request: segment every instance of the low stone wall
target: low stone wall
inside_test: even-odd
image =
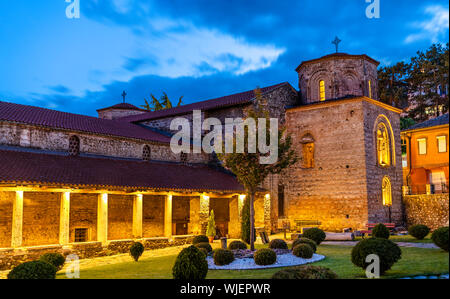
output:
[[[40,259],[38,258],[45,253],[60,253],[66,256],[70,254],[77,254],[80,259],[99,257],[108,255],[112,255],[129,252],[129,249],[135,240],[127,239],[129,240],[117,240],[109,241],[106,247],[100,242],[72,243],[67,246],[55,245],[28,247],[17,249],[8,248],[0,249],[0,271],[10,269],[24,262]],[[181,236],[173,236],[172,242],[167,238],[148,238],[137,240],[143,244],[146,250],[158,249],[175,246],[179,246],[192,243],[193,235],[183,235]]]
[[[403,196],[403,202],[405,210],[407,225],[420,224],[426,225],[433,230],[443,226],[449,226],[449,194],[413,195],[409,195]]]

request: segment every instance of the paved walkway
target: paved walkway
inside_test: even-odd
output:
[[[424,243],[404,242],[394,242],[401,247],[410,247],[419,248],[434,249],[438,249],[439,247],[432,243]],[[324,241],[320,244],[329,245],[335,245],[352,246],[356,245],[359,241]]]

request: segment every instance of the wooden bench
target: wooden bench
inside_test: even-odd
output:
[[[372,234],[372,232],[373,228],[379,223],[368,223],[367,225],[366,223],[367,230],[365,230],[359,231],[363,234],[363,238],[365,234]],[[391,232],[395,227],[396,226],[395,223],[383,223]]]
[[[303,233],[304,228],[305,228],[309,226],[317,226],[321,225],[321,222],[317,220],[302,220],[296,219],[294,220],[295,226],[295,231],[300,232],[302,235]]]

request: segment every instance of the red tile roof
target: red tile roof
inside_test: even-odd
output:
[[[128,116],[117,119],[117,120],[122,121],[135,123],[136,122],[140,122],[172,116],[185,114],[190,113],[194,110],[209,110],[231,106],[243,104],[248,103],[254,99],[255,95],[253,90],[243,92],[234,94],[222,97],[204,101],[194,103],[172,108],[150,112],[145,113],[136,115]],[[290,84],[287,82],[276,84],[276,85],[261,88],[261,92],[266,93],[274,90],[279,87],[284,86]]]
[[[139,108],[137,106],[127,103],[120,103],[109,107],[98,109],[96,110],[99,111],[110,109],[119,109],[130,110],[134,110],[143,111],[143,112],[147,111],[147,110]]]
[[[5,102],[0,102],[0,120],[46,127],[70,130],[98,134],[138,139],[148,141],[166,143],[170,143],[170,138],[161,134],[134,124],[112,120],[103,119],[82,115],[63,112],[37,107]]]
[[[72,186],[84,187],[82,186],[107,188],[109,187],[168,190],[186,190],[203,192],[208,191],[215,191],[236,192],[243,191],[243,187],[238,183],[234,176],[204,165],[186,165],[163,162],[155,162],[113,159],[109,158],[97,158],[79,157],[6,150],[0,150],[0,183],[7,184],[38,184]]]
[[[344,53],[333,53],[321,57],[319,58],[314,59],[301,62],[301,63],[295,70],[298,72],[300,68],[306,64],[311,63],[317,62],[321,60],[327,59],[338,58],[342,58],[365,59],[369,61],[378,65],[381,63],[379,62],[365,54],[357,55],[350,54]]]

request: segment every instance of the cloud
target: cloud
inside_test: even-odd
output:
[[[419,29],[419,32],[408,35],[405,40],[405,43],[409,44],[417,41],[427,39],[434,43],[440,42],[440,41],[448,39],[449,21],[449,9],[439,5],[433,5],[425,8],[424,13],[431,16],[428,20],[421,22],[415,22],[410,25],[413,27]]]

